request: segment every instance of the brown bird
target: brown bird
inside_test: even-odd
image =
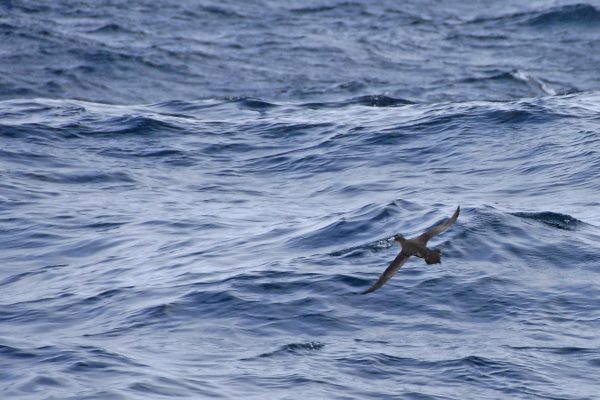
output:
[[[375,283],[362,294],[368,294],[380,288],[394,275],[411,256],[416,256],[424,259],[427,264],[435,264],[441,262],[441,251],[437,249],[432,250],[426,246],[428,241],[433,237],[442,233],[452,226],[459,216],[460,211],[460,207],[457,207],[456,211],[447,221],[435,226],[421,235],[411,239],[407,239],[400,235],[395,235],[394,239],[401,247],[401,251],[391,263]]]

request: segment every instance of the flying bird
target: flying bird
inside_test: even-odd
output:
[[[441,251],[437,249],[429,249],[426,244],[431,238],[442,233],[452,226],[458,218],[460,211],[460,205],[454,213],[451,218],[440,224],[435,226],[421,235],[411,239],[407,239],[401,235],[394,235],[394,241],[398,242],[401,247],[401,251],[373,285],[363,292],[363,294],[368,294],[378,289],[384,285],[402,266],[411,256],[416,256],[424,259],[427,264],[435,264],[441,262]]]

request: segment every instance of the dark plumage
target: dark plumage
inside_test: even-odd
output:
[[[401,248],[400,252],[374,284],[362,294],[370,293],[378,289],[386,283],[401,267],[411,256],[416,256],[424,259],[427,264],[435,264],[441,262],[441,251],[436,249],[430,249],[426,246],[428,241],[433,237],[443,232],[452,226],[459,216],[460,211],[460,207],[458,207],[452,217],[446,221],[440,224],[435,226],[421,235],[411,239],[407,239],[400,235],[394,236],[394,240],[400,244]]]

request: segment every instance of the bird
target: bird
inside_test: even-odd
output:
[[[441,263],[441,251],[438,249],[431,249],[427,247],[427,242],[433,237],[440,234],[448,229],[454,224],[458,217],[460,212],[460,206],[458,206],[452,217],[442,223],[438,224],[422,234],[414,238],[408,239],[401,235],[396,235],[392,238],[401,246],[401,251],[381,275],[375,283],[374,283],[365,291],[361,294],[368,294],[378,289],[384,285],[402,266],[411,256],[416,256],[423,259],[428,264],[434,264]]]

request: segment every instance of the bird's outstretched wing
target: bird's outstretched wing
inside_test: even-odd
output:
[[[426,245],[428,241],[433,237],[440,234],[449,228],[454,224],[458,217],[460,212],[460,205],[454,213],[451,218],[442,223],[435,226],[429,230],[417,237],[416,240],[423,245]]]
[[[398,255],[381,275],[377,281],[369,288],[361,294],[367,294],[372,292],[378,289],[386,283],[401,267],[408,259],[410,256],[402,252],[401,251]]]

